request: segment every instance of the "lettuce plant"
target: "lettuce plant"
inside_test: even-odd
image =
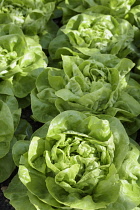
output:
[[[132,25],[127,21],[123,19],[117,19],[110,15],[96,14],[89,15],[87,14],[80,14],[72,17],[68,22],[68,23],[59,30],[57,36],[50,43],[49,48],[49,52],[52,58],[59,59],[61,54],[65,55],[69,55],[73,53],[80,52],[85,55],[92,55],[94,49],[98,49],[102,53],[108,53],[116,55],[120,57],[126,57],[131,51],[131,43],[134,37],[134,33]]]
[[[129,142],[129,139],[120,121],[116,118],[102,115],[98,117],[94,116],[89,116],[77,111],[65,111],[52,120],[49,127],[45,138],[36,136],[33,137],[26,152],[21,157],[19,163],[19,178],[25,186],[24,188],[22,184],[18,184],[24,191],[22,192],[22,196],[30,201],[30,205],[34,205],[36,209],[68,209],[82,210],[105,209],[125,209],[129,210],[137,207],[140,203],[139,197],[140,195],[140,185],[139,181],[140,175],[139,171],[140,167],[138,160],[140,156],[140,151],[138,145],[133,142]],[[6,196],[12,200],[15,205],[20,204],[20,202],[16,202],[12,189],[16,187],[17,183],[15,182],[18,178],[15,178],[9,189],[5,193]],[[18,193],[14,189],[14,194]],[[19,201],[21,197],[18,197]]]
[[[55,3],[54,1],[50,2],[42,0],[41,1],[35,0],[30,1],[30,0],[23,1],[15,0],[14,1],[10,0],[1,0],[0,9],[0,22],[1,24],[5,23],[5,24],[9,23],[13,23],[19,26],[23,31],[26,35],[38,35],[42,46],[45,50],[47,48],[48,44],[54,37],[58,28],[56,24],[52,21],[50,20],[53,13],[55,9]]]
[[[3,18],[0,20],[2,24],[3,23],[2,20],[8,22],[6,21],[12,22],[21,27],[22,27],[23,31],[29,35],[35,35],[41,32],[45,29],[47,23],[52,15],[53,12],[55,8],[55,2],[47,2],[43,0],[37,1],[39,0],[31,0],[33,1],[27,0],[23,1],[19,0],[0,0],[1,4],[0,5],[0,16]]]
[[[0,0],[0,128],[0,182],[6,181],[17,166],[18,172],[4,193],[5,197],[9,199],[12,206],[17,210],[96,210],[140,210],[140,147],[134,140],[138,140],[138,129],[140,129],[140,17],[140,0],[36,0]],[[31,125],[24,118],[32,123],[33,119],[40,122],[32,124],[35,131],[33,134]],[[39,129],[35,130],[41,123],[44,123]],[[32,111],[32,120],[28,118]],[[27,108],[27,112],[23,108]]]
[[[125,59],[120,59],[115,56],[106,54],[103,55],[99,53],[95,53],[94,56],[86,60],[81,58],[77,56],[62,56],[63,63],[61,64],[63,65],[61,69],[58,68],[48,67],[39,75],[36,81],[36,88],[32,91],[31,96],[31,105],[33,113],[33,117],[37,120],[41,122],[45,122],[57,115],[57,114],[66,110],[75,110],[97,114],[105,113],[117,117],[121,120],[125,122],[130,122],[134,120],[140,113],[140,105],[139,94],[140,88],[137,82],[130,78],[129,72],[135,64],[131,60],[124,58]],[[135,92],[135,97],[134,98],[132,92]],[[137,85],[137,92],[134,90]],[[131,130],[133,126],[130,126]]]
[[[28,36],[25,36],[22,31],[19,27],[13,24],[3,24],[2,26],[1,24],[0,35],[0,77],[3,81],[8,79],[12,81],[14,89],[14,93],[16,97],[22,98],[28,95],[34,87],[35,80],[38,75],[42,70],[44,68],[47,66],[47,58],[42,50],[41,46],[40,45],[37,40]]]

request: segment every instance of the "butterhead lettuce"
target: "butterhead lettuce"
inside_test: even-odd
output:
[[[28,151],[21,156],[19,164],[19,178],[26,188],[26,198],[28,197],[30,201],[37,209],[46,208],[51,210],[54,209],[80,209],[84,210],[103,209],[113,209],[115,205],[124,208],[128,205],[128,200],[130,208],[126,209],[132,209],[138,206],[140,202],[138,198],[140,195],[140,185],[137,181],[140,176],[139,171],[140,165],[138,161],[140,153],[139,147],[134,142],[130,142],[125,130],[119,120],[113,117],[102,115],[98,117],[94,116],[89,116],[77,111],[65,111],[54,118],[51,122],[47,133],[46,138],[35,136],[32,139]],[[12,191],[9,189],[5,195],[10,196]],[[132,154],[135,154],[135,158],[132,158]],[[137,190],[137,197],[135,197],[136,194],[135,190]],[[15,186],[14,182],[11,187]]]
[[[40,45],[37,40],[33,37],[25,36],[22,31],[19,27],[13,24],[3,24],[1,25],[0,34],[0,77],[3,81],[4,80],[10,79],[12,81],[14,89],[14,93],[16,97],[22,98],[28,95],[34,87],[35,80],[36,78],[42,70],[44,68],[47,66],[47,58]],[[27,83],[30,81],[30,84]]]
[[[52,58],[55,59],[59,58],[60,54],[66,55],[70,55],[74,52],[80,52],[85,55],[92,55],[93,49],[98,49],[102,53],[108,53],[116,55],[120,57],[126,57],[131,51],[130,47],[134,37],[134,33],[132,25],[127,21],[123,19],[117,19],[110,15],[96,14],[89,15],[87,14],[80,14],[74,16],[69,20],[67,24],[62,27],[58,32],[56,37],[50,43],[49,48],[49,52]]]
[[[134,93],[138,96],[133,97],[133,95],[129,92],[135,90],[135,85],[127,85],[131,80],[129,72],[133,68],[134,64],[131,60],[124,58],[120,59],[115,56],[106,54],[95,53],[94,56],[89,59],[83,59],[77,56],[62,56],[63,63],[62,64],[62,68],[58,68],[48,67],[39,75],[36,81],[36,88],[32,91],[31,96],[31,104],[33,113],[33,117],[37,120],[41,122],[46,122],[51,119],[59,113],[68,110],[77,110],[83,112],[87,112],[95,114],[107,113],[109,115],[116,116],[121,120],[125,122],[130,122],[134,120],[140,113],[139,86],[137,86],[137,92]],[[132,130],[133,126],[130,126]]]
[[[24,34],[33,36],[34,35],[38,35],[39,37],[40,43],[42,47],[46,49],[48,45],[48,44],[55,35],[58,28],[56,24],[52,21],[50,20],[52,16],[55,9],[55,2],[53,1],[48,1],[40,0],[42,1],[31,0],[33,1],[28,0],[24,1],[14,0],[15,1],[7,0],[1,0],[0,3],[0,24],[7,23],[13,23],[20,27],[23,30]]]

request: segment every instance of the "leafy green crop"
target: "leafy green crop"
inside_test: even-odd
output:
[[[131,60],[124,58],[120,59],[115,56],[108,54],[103,55],[99,53],[95,53],[91,58],[86,60],[81,58],[77,56],[62,56],[63,64],[62,69],[47,67],[39,76],[36,81],[36,89],[33,90],[31,94],[31,104],[33,113],[33,117],[37,120],[41,122],[45,122],[57,115],[57,114],[66,110],[77,110],[83,112],[87,112],[97,114],[106,113],[106,114],[118,117],[122,121],[130,122],[134,120],[140,113],[140,100],[139,96],[140,86],[135,80],[131,79],[129,73],[132,68],[134,64]],[[135,121],[133,126],[129,126],[131,127],[129,131],[135,127]],[[135,89],[137,85],[137,90]]]
[[[71,18],[66,25],[61,28],[58,32],[57,37],[50,42],[49,50],[51,57],[56,59],[59,58],[60,54],[65,54],[69,55],[72,51],[76,52],[79,51],[83,54],[92,56],[93,50],[95,49],[99,49],[101,53],[108,53],[116,55],[120,57],[126,57],[131,51],[131,47],[130,47],[134,37],[134,33],[132,25],[127,21],[123,19],[117,19],[110,15],[96,14],[89,15],[87,14],[80,14]]]
[[[97,210],[140,210],[140,146],[135,142],[140,142],[140,22],[140,0],[18,0],[0,0],[0,183],[9,178],[11,182],[4,193],[5,197],[9,199],[12,206],[17,210]],[[15,176],[11,181],[11,174]]]
[[[38,1],[34,0],[30,1],[28,0],[24,1],[14,0],[15,1],[7,0],[1,0],[0,7],[0,24],[14,23],[15,24],[22,28],[23,32],[28,35],[39,35],[40,42],[43,48],[47,48],[48,44],[55,35],[55,34],[58,29],[57,25],[53,22],[50,19],[52,15],[55,8],[55,2],[49,2],[42,0]]]
[[[42,49],[38,42],[34,39],[30,37],[24,35],[21,29],[17,26],[13,24],[3,24],[2,26],[1,24],[0,35],[0,78],[4,80],[8,79],[12,80],[14,91],[15,96],[19,97],[20,98],[24,97],[29,94],[34,87],[35,79],[39,74],[42,70],[44,68],[47,66],[47,58],[42,50]],[[28,84],[28,81],[30,81],[30,84]]]
[[[138,146],[133,142],[129,142],[129,139],[122,125],[116,118],[103,115],[98,117],[86,115],[76,111],[65,111],[52,120],[47,133],[46,138],[35,136],[33,137],[29,146],[29,150],[21,156],[19,164],[19,177],[22,183],[26,186],[27,190],[24,192],[24,196],[29,197],[30,202],[39,209],[44,208],[51,209],[80,209],[84,210],[103,209],[101,208],[110,209],[125,208],[127,205],[127,209],[131,209],[140,204],[139,198],[140,194],[140,185],[137,181],[140,177],[139,171],[140,167],[138,160],[140,153]],[[13,183],[10,189],[5,194],[13,200],[13,204],[15,203],[14,198],[11,197],[13,192],[12,189],[16,185]]]

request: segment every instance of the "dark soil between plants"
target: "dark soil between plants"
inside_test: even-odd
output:
[[[7,188],[12,179],[16,174],[17,173],[17,169],[15,169],[12,174],[7,180],[2,183],[0,183],[0,210],[14,210],[14,209],[10,204],[8,199],[4,197],[3,191]]]

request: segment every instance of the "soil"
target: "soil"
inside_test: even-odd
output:
[[[3,210],[14,210],[14,209],[9,203],[8,199],[6,199],[3,195],[3,193],[1,189],[0,190],[0,209]]]
[[[8,179],[2,183],[0,183],[0,210],[14,210],[14,209],[10,204],[8,199],[4,197],[3,192],[8,186],[10,182],[17,172],[17,168]]]

